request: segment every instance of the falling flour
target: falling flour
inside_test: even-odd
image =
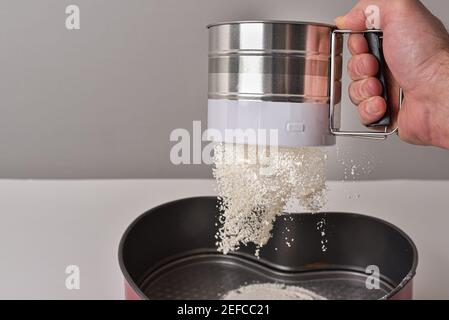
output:
[[[224,300],[326,300],[326,298],[304,288],[295,286],[287,286],[282,284],[270,283],[264,283],[260,284],[253,284],[241,287],[237,289],[228,292],[221,298]]]
[[[267,243],[271,236],[271,231],[276,217],[281,214],[289,201],[297,201],[307,211],[316,212],[320,210],[325,203],[325,154],[322,149],[313,147],[291,148],[285,148],[279,147],[276,152],[263,147],[251,145],[227,144],[216,144],[214,151],[214,163],[213,174],[216,180],[218,193],[220,201],[219,208],[221,213],[219,221],[220,227],[216,236],[218,250],[225,254],[237,250],[242,244],[255,243],[258,250]]]

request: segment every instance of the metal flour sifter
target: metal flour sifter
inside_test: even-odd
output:
[[[335,26],[318,23],[271,21],[242,21],[213,24],[209,26],[209,80],[208,103],[208,127],[213,133],[209,133],[210,140],[230,143],[267,144],[257,140],[257,135],[246,134],[248,130],[256,132],[261,129],[277,131],[278,145],[290,147],[335,145],[335,136],[348,136],[377,139],[383,139],[397,131],[390,108],[381,120],[368,126],[372,130],[362,131],[345,131],[340,128],[340,112],[343,44],[344,34],[357,32],[345,30],[337,30]],[[385,62],[382,51],[382,32],[374,30],[363,31],[368,42],[370,51],[379,61],[379,72],[377,76],[384,89],[382,95],[388,101],[385,72]],[[241,136],[235,136],[236,129]]]

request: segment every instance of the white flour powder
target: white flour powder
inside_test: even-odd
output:
[[[303,288],[295,286],[287,286],[282,284],[268,283],[261,284],[254,284],[241,287],[235,290],[230,291],[221,298],[227,300],[325,300],[327,299],[313,292]]]
[[[310,147],[294,148],[278,148],[278,152],[266,157],[267,150],[262,147],[245,145],[217,144],[214,150],[214,165],[213,174],[216,180],[218,193],[221,203],[219,208],[222,213],[220,217],[220,227],[216,237],[218,249],[225,254],[251,242],[259,248],[266,244],[271,236],[271,232],[275,218],[282,213],[283,209],[290,200],[298,201],[303,208],[309,211],[316,212],[320,210],[325,202],[325,155],[322,149]]]

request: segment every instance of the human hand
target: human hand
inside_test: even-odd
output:
[[[349,13],[335,20],[338,28],[360,31],[366,29],[366,22],[365,9],[371,5],[378,6],[380,15],[380,26],[383,31],[383,52],[390,72],[388,93],[393,99],[393,104],[397,106],[399,86],[404,89],[404,99],[402,109],[395,116],[399,130],[399,135],[402,140],[410,143],[422,145],[432,145],[449,149],[449,35],[443,24],[425,8],[419,0],[361,0]],[[348,46],[352,56],[348,64],[348,73],[353,81],[349,88],[349,94],[354,104],[358,105],[358,111],[363,124],[369,124],[378,121],[384,114],[386,110],[386,102],[381,96],[382,88],[380,82],[375,77],[378,70],[378,63],[374,56],[368,53],[368,45],[366,39],[360,34],[352,34],[348,41]]]

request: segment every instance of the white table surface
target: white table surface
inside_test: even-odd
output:
[[[123,299],[122,277],[117,260],[117,249],[121,235],[134,218],[150,208],[164,202],[185,197],[215,194],[212,180],[58,180],[54,181],[40,180],[0,180],[0,299]],[[449,298],[449,181],[378,181],[374,182],[329,182],[329,202],[326,209],[369,214],[382,218],[402,228],[416,243],[419,253],[419,265],[415,283],[415,298]],[[80,290],[67,290],[65,286],[65,267],[74,264],[80,266]]]

